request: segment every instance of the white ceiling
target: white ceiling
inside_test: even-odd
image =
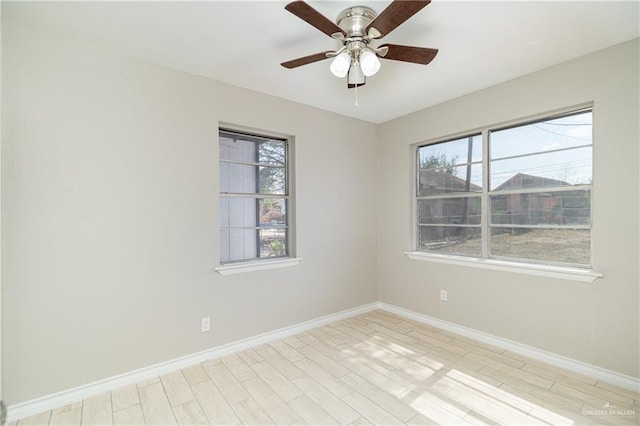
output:
[[[359,90],[359,106],[354,106],[354,91],[346,89],[346,82],[335,77],[329,71],[329,59],[291,70],[280,67],[280,62],[335,48],[338,43],[285,10],[286,1],[264,1],[138,2],[2,2],[2,18],[110,49],[160,64],[363,120],[380,123],[430,106],[639,36],[640,10],[638,1],[464,1],[436,0],[373,46],[389,43],[438,48],[440,52],[433,62],[428,66],[382,60],[382,69]],[[358,4],[369,6],[378,12],[382,11],[391,1],[327,1],[309,0],[309,4],[333,21],[342,9]]]

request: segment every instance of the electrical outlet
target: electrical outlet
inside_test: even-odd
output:
[[[444,302],[448,301],[448,294],[447,290],[441,290],[440,293],[440,297],[441,301],[445,301]]]
[[[205,317],[201,318],[201,332],[206,332],[210,330],[210,317]]]

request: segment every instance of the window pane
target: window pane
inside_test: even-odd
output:
[[[219,141],[220,159],[253,163],[257,162],[257,158],[256,143],[253,141],[243,140],[240,135],[224,134],[221,131]]]
[[[481,257],[481,231],[480,227],[431,226],[418,226],[418,250],[444,254],[450,254],[472,256],[477,257]]]
[[[500,225],[505,224],[532,225],[591,225],[590,191],[564,191],[562,192],[546,192],[523,194],[497,195],[491,197],[491,223]]]
[[[460,198],[451,198],[422,200],[418,200],[418,224],[480,224],[481,204],[480,197],[462,197]]]
[[[265,198],[259,200],[260,212],[260,218],[259,227],[282,227],[286,226],[287,222],[286,203],[286,199],[280,198]]]
[[[256,166],[233,163],[228,163],[220,162],[220,192],[227,193],[256,193],[257,187],[257,168]]]
[[[220,254],[222,263],[234,262],[254,259],[258,257],[257,231],[254,229],[233,229],[229,230],[220,230]]]
[[[470,166],[458,166],[452,167],[447,170],[419,170],[419,175],[418,196],[424,196],[463,192],[480,192],[482,189],[482,164],[475,164]]]
[[[262,194],[286,194],[286,169],[283,167],[277,167],[259,166],[259,192]]]
[[[563,151],[546,153],[491,162],[490,183],[491,188],[496,191],[522,188],[549,187],[588,184],[592,184],[592,146]]]
[[[436,169],[445,166],[449,166],[482,161],[482,139],[481,135],[473,135],[475,136],[466,137],[450,141],[433,144],[419,147],[418,152],[418,167],[421,169]]]
[[[282,167],[259,166],[233,163],[228,163],[220,162],[220,191],[224,193],[251,194],[257,193],[264,194],[286,194],[286,169]]]
[[[492,256],[498,256],[531,260],[588,265],[590,264],[590,230],[551,229],[491,228],[490,252]]]
[[[284,141],[276,140],[267,140],[267,141],[260,143],[258,149],[258,158],[260,164],[264,164],[284,166],[286,159],[286,145]]]
[[[258,200],[255,198],[234,198],[220,197],[220,224],[221,228],[248,227],[255,228],[258,215]]]
[[[286,142],[282,140],[272,139],[257,136],[253,136],[221,131],[219,140],[220,158],[222,160],[250,163],[254,163],[284,166],[286,162]]]
[[[288,255],[287,238],[287,230],[280,228],[268,228],[259,230],[260,240],[260,257],[282,257]]]
[[[543,151],[553,150],[592,144],[592,114],[590,110],[579,113],[502,130],[490,132],[490,156],[491,160],[518,155],[530,154]]]

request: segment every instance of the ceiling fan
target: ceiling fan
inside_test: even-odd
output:
[[[371,41],[385,36],[429,4],[431,0],[395,0],[379,14],[369,7],[363,6],[350,7],[341,12],[334,23],[302,0],[297,0],[286,5],[285,9],[329,36],[341,42],[343,47],[335,51],[325,51],[281,63],[283,67],[290,69],[329,58],[334,58],[330,67],[331,73],[340,78],[347,77],[347,88],[356,88],[366,84],[366,77],[374,75],[381,68],[379,58],[428,65],[439,51],[435,49],[389,44],[383,44],[376,48],[370,45]]]

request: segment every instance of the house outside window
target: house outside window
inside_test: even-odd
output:
[[[417,209],[418,250],[434,251],[439,253],[481,257],[481,207],[482,185],[482,136],[477,134],[461,138],[424,146],[418,148]]]
[[[592,110],[588,108],[502,128],[488,128],[471,135],[417,147],[415,215],[416,219],[416,250],[428,253],[587,268],[591,267],[591,199],[593,175],[592,170]]]
[[[254,262],[269,259],[289,258],[292,254],[291,221],[292,201],[290,191],[290,139],[263,135],[246,133],[227,129],[219,129],[220,216],[220,261],[221,265],[244,262]]]

